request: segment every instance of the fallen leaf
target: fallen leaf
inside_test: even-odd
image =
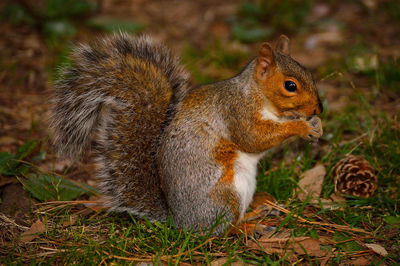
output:
[[[241,262],[237,261],[233,262],[229,260],[229,263],[228,260],[230,258],[226,257],[222,257],[220,258],[219,258],[211,262],[211,266],[221,266],[226,264],[227,265],[238,266],[245,265]]]
[[[277,237],[271,238],[263,236],[257,242],[253,241],[250,242],[249,247],[252,248],[261,250],[268,254],[272,254],[276,253],[282,255],[293,253],[293,252],[297,255],[306,255],[316,257],[324,257],[328,255],[328,251],[321,250],[320,244],[322,244],[322,242],[316,239],[309,237],[283,238]]]
[[[321,164],[317,164],[311,169],[307,171],[302,174],[301,179],[298,184],[300,188],[300,190],[297,196],[301,201],[305,201],[307,197],[310,194],[315,200],[315,198],[319,198],[322,188],[323,181],[326,173],[325,167]]]
[[[26,243],[31,241],[38,237],[39,234],[44,233],[46,229],[44,224],[38,219],[35,223],[33,223],[29,230],[21,234],[21,241]]]
[[[294,250],[297,254],[302,255],[308,254],[309,256],[322,257],[326,256],[327,255],[327,251],[321,250],[320,246],[321,242],[318,240],[313,238],[309,238],[298,242],[294,242]]]
[[[288,238],[292,235],[293,231],[289,229],[285,228],[283,228],[279,230],[280,231],[276,233],[275,232],[274,237],[279,238]],[[264,237],[267,238],[267,235]],[[272,236],[272,235],[273,234],[269,235]]]
[[[368,259],[364,257],[360,257],[350,261],[351,265],[364,266],[372,264],[370,263],[372,262]]]
[[[376,253],[380,255],[385,257],[386,255],[387,257],[388,253],[385,248],[378,244],[365,244],[368,248],[372,250]]]
[[[269,238],[265,236],[263,236],[256,242],[251,240],[247,246],[250,248],[263,251],[264,252],[269,255],[276,254],[283,256],[286,254],[290,255],[286,258],[290,261],[294,261],[293,262],[298,260],[296,254],[294,254],[292,249],[288,248],[284,248],[286,243],[284,242],[288,240],[288,238],[284,239],[280,238]],[[276,242],[274,242],[266,241],[266,239],[271,239]]]
[[[346,200],[345,198],[341,196],[336,194],[333,194],[329,197],[335,202],[345,202]]]

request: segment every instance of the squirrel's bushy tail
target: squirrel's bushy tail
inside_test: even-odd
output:
[[[158,139],[167,118],[171,103],[185,95],[189,76],[180,65],[177,58],[171,55],[169,49],[145,36],[135,38],[124,34],[116,34],[90,46],[81,44],[71,54],[72,64],[63,69],[59,79],[56,83],[53,99],[53,114],[51,120],[51,126],[54,132],[54,143],[60,154],[74,158],[86,151],[93,142],[98,158],[100,175],[103,179],[102,189],[111,199],[111,206],[113,210],[127,211],[140,216],[146,216],[151,219],[160,220],[165,219],[168,213],[164,197],[161,191],[154,157],[157,150]]]
[[[143,36],[135,38],[125,34],[117,34],[111,37],[102,40],[91,46],[82,44],[74,49],[71,54],[72,64],[60,70],[60,76],[55,85],[56,89],[53,98],[53,114],[51,120],[51,127],[55,130],[54,142],[59,152],[72,158],[76,157],[88,148],[92,136],[99,125],[102,108],[108,105],[131,104],[122,96],[123,90],[128,90],[140,85],[145,86],[132,93],[141,96],[143,100],[153,101],[153,98],[143,99],[151,96],[146,90],[146,85],[154,84],[137,84],[140,82],[159,83],[161,78],[165,78],[174,97],[180,98],[184,95],[189,75],[180,65],[177,58],[164,46],[157,43],[147,36]],[[159,77],[155,69],[163,75]],[[143,73],[143,71],[153,71],[153,73]],[[152,80],[144,80],[145,75]]]

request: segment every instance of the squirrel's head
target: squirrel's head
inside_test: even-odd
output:
[[[323,110],[322,106],[315,83],[310,72],[289,56],[289,39],[283,35],[278,40],[274,49],[267,43],[263,43],[260,49],[256,60],[255,75],[255,79],[266,97],[273,106],[278,117],[308,117],[320,114]]]

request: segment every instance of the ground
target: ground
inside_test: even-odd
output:
[[[0,160],[0,261],[9,264],[13,262],[54,263],[124,263],[147,262],[175,264],[212,263],[216,265],[238,263],[359,264],[399,264],[400,238],[400,122],[398,116],[400,112],[400,7],[395,0],[325,1],[186,1],[100,0],[96,1],[20,0],[0,3]],[[126,215],[106,213],[92,202],[98,199],[93,164],[89,158],[73,162],[53,152],[48,124],[50,100],[58,68],[68,62],[67,55],[73,43],[94,40],[119,28],[135,34],[147,33],[166,43],[181,59],[193,76],[193,83],[202,84],[234,76],[254,56],[263,41],[273,42],[281,33],[290,37],[292,57],[311,70],[323,101],[325,112],[321,115],[325,134],[316,145],[296,139],[272,150],[260,165],[257,190],[260,201],[282,212],[278,217],[261,217],[250,223],[249,232],[240,228],[222,237],[212,237],[207,233],[199,235],[174,229],[172,222],[154,224]],[[334,164],[347,155],[359,155],[371,164],[378,181],[375,193],[369,198],[341,195],[334,198]],[[318,200],[298,196],[298,180],[318,163],[324,166]],[[276,231],[266,233],[262,226],[276,226]],[[323,202],[333,201],[333,207]]]

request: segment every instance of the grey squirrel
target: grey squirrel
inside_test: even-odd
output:
[[[322,105],[311,73],[289,56],[289,39],[281,35],[273,49],[269,43],[263,43],[256,57],[237,75],[229,79],[198,87],[190,86],[189,75],[166,47],[147,36],[133,37],[126,34],[117,34],[90,45],[80,45],[71,53],[72,64],[63,70],[54,92],[51,125],[54,132],[54,143],[60,153],[75,158],[93,146],[98,164],[98,175],[102,180],[100,187],[103,193],[109,197],[110,211],[125,211],[139,217],[146,217],[152,221],[165,221],[171,213],[177,227],[195,230],[203,230],[212,227],[221,214],[225,222],[235,224],[240,222],[252,199],[256,186],[257,165],[266,150],[281,143],[289,137],[298,135],[306,139],[318,139],[322,134],[321,120],[316,116],[322,112]],[[223,232],[227,223],[221,223],[215,230],[216,235]]]

